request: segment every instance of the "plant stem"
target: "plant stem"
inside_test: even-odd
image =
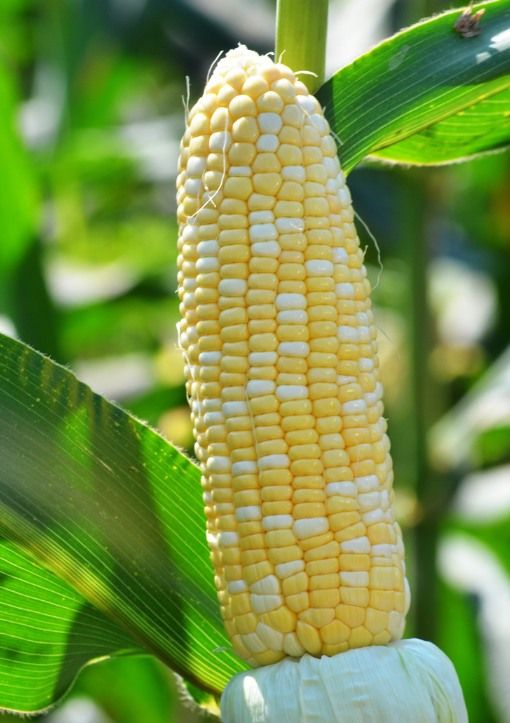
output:
[[[280,59],[294,71],[307,70],[315,75],[304,74],[302,79],[312,93],[318,89],[324,81],[328,10],[328,0],[278,0],[277,5],[275,61]]]

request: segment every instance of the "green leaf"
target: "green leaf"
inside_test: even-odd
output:
[[[36,195],[31,168],[16,131],[16,96],[11,77],[3,63],[3,59],[0,57],[0,130],[0,159],[2,171],[2,191],[0,195],[0,304],[6,306],[6,289],[10,282],[10,274],[20,262],[33,242],[36,220]]]
[[[510,0],[495,0],[476,4],[472,11],[485,10],[480,22],[480,35],[469,38],[463,37],[453,29],[462,11],[452,10],[424,21],[395,35],[338,72],[321,87],[318,96],[332,129],[339,136],[340,156],[344,170],[348,172],[367,155],[392,162],[410,164],[439,164],[464,159],[481,152],[502,148],[510,145]]]
[[[13,542],[1,541],[0,546],[0,709],[28,712],[44,709],[61,697],[72,683],[80,669],[90,661],[121,652],[137,652],[137,646],[131,638],[86,601],[66,583],[47,570],[40,567]]]
[[[73,587],[86,600],[131,634],[138,644],[201,687],[218,692],[244,665],[233,655],[220,618],[207,546],[198,469],[154,431],[79,383],[69,371],[17,341],[0,335],[0,530],[28,550],[39,562]]]

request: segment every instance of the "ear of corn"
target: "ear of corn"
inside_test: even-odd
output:
[[[337,157],[336,146],[318,102],[287,67],[240,47],[219,62],[201,98],[190,112],[181,150],[178,180],[180,334],[196,441],[196,455],[201,465],[207,527],[222,615],[236,652],[254,665],[273,663],[286,656],[333,655],[351,648],[387,643],[401,637],[408,603],[401,534],[392,509],[392,465],[386,432],[369,285],[354,225],[350,196]]]

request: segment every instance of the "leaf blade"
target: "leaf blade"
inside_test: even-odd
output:
[[[198,469],[155,432],[78,382],[69,371],[19,342],[0,335],[0,450],[3,462],[0,472],[0,529],[26,547],[39,561],[76,589],[83,597],[131,634],[137,643],[204,688],[219,692],[230,677],[244,667],[232,654],[219,615],[205,535],[205,528]]]
[[[338,72],[321,87],[318,96],[333,131],[339,136],[341,143],[339,152],[344,169],[348,172],[367,155],[394,162],[438,164],[460,159],[458,148],[448,146],[448,134],[452,132],[452,122],[462,123],[463,132],[456,131],[457,144],[463,145],[462,158],[493,148],[495,142],[491,136],[499,129],[497,147],[510,144],[510,125],[507,114],[510,110],[510,0],[493,0],[475,5],[473,10],[484,9],[480,36],[468,39],[460,37],[453,29],[460,10],[450,11],[426,20],[393,36]],[[482,134],[469,142],[469,134],[473,129],[472,118],[460,115],[473,106],[481,107],[491,118],[486,124],[491,130],[487,137]],[[504,102],[504,108],[495,110],[488,101],[500,95]],[[425,134],[420,145],[409,144],[408,139]],[[435,127],[436,137],[430,140],[430,129]]]

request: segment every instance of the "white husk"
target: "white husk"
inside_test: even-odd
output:
[[[224,692],[221,703],[222,723],[467,723],[468,719],[461,689],[454,667],[446,655],[431,643],[415,639],[408,639],[385,646],[374,646],[352,650],[330,657],[315,658],[305,654],[300,660],[288,658],[278,663],[241,673],[231,680]]]

